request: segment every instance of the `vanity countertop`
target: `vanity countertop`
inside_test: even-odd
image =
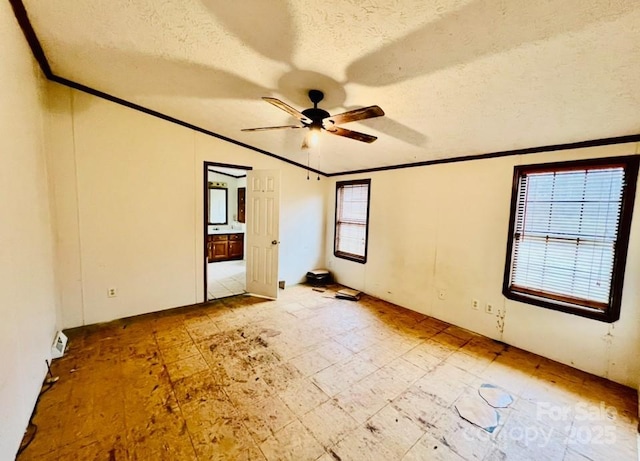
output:
[[[244,233],[244,230],[240,229],[209,229],[208,232],[209,235],[229,234],[233,234]]]

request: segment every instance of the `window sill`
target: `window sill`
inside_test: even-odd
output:
[[[364,264],[366,263],[366,256],[361,256],[348,253],[340,252],[335,251],[334,254],[335,257],[348,260],[359,263]]]
[[[606,311],[558,301],[550,299],[522,293],[507,289],[502,292],[506,298],[523,303],[558,311],[583,317],[607,323],[612,323],[620,319],[619,310],[616,311],[610,307],[608,311]]]

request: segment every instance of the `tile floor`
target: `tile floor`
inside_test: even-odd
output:
[[[235,261],[224,261],[212,263],[208,263],[207,270],[207,278],[208,282],[207,286],[208,298],[210,300],[219,299],[245,293],[246,291],[246,262],[243,260]]]
[[[638,421],[635,391],[371,297],[355,302],[333,299],[331,290],[321,293],[302,285],[284,289],[278,302],[242,296],[215,301],[207,305],[177,309],[69,331],[69,351],[52,365],[59,382],[41,397],[34,420],[39,432],[18,460],[300,460],[340,461],[359,460],[637,460],[636,429]],[[454,407],[461,399],[478,398],[477,390],[483,382],[501,386],[515,398],[510,407],[499,409],[499,426],[491,434],[460,418]]]

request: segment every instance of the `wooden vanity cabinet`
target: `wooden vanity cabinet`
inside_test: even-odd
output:
[[[246,191],[246,187],[241,187],[237,189],[237,218],[238,222],[245,223],[245,209]]]
[[[243,259],[244,255],[244,233],[233,233],[231,234],[218,234],[208,235],[207,246],[207,253],[208,262],[212,262]]]
[[[228,259],[243,259],[244,242],[243,241],[243,234],[229,234],[228,247]]]
[[[213,235],[212,255],[211,259],[215,261],[228,259],[228,235]]]

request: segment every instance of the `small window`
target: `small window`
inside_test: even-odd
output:
[[[368,218],[370,190],[370,179],[362,180],[338,182],[336,186],[336,207],[334,256],[355,261],[366,264],[367,252]]]
[[[507,298],[604,321],[611,322],[619,319],[623,280],[638,167],[638,156],[515,167],[507,257],[503,290]]]

